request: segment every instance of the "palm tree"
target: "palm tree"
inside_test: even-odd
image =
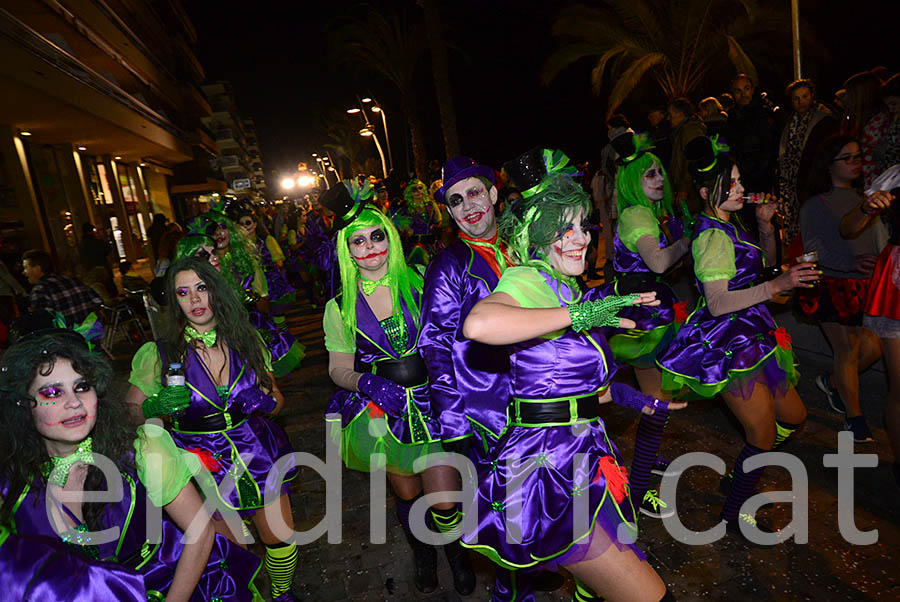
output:
[[[445,154],[447,159],[458,156],[460,152],[458,133],[449,75],[447,52],[444,35],[444,22],[441,16],[437,0],[418,0],[424,11],[425,22],[432,63],[432,72],[441,120],[445,149]]]
[[[397,87],[400,93],[401,107],[409,126],[416,176],[424,181],[427,174],[427,159],[421,117],[414,89],[414,74],[425,49],[425,37],[421,24],[411,25],[407,10],[383,12],[371,4],[360,4],[352,10],[353,15],[336,21],[332,28],[334,36],[336,53],[341,62],[368,68],[382,75]]]
[[[360,173],[370,173],[363,170],[366,160],[364,146],[365,139],[359,135],[359,123],[344,111],[340,109],[331,109],[322,122],[322,133],[330,140],[322,146],[333,151],[336,163],[345,159],[349,165],[349,174],[354,175]],[[339,163],[334,167],[340,171],[339,176],[343,179],[345,175],[343,163]]]
[[[669,98],[688,95],[697,89],[711,72],[729,66],[758,80],[752,56],[759,59],[777,54],[785,57],[790,48],[790,14],[788,2],[780,6],[763,6],[755,0],[607,0],[605,9],[576,4],[558,12],[552,27],[552,35],[562,43],[542,67],[542,81],[546,85],[564,69],[582,58],[597,57],[591,76],[594,93],[599,94],[605,82],[614,82],[608,100],[608,116],[613,113],[645,77],[652,78]]]

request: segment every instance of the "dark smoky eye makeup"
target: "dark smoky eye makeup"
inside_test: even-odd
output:
[[[74,390],[77,392],[86,392],[92,389],[92,385],[86,380],[83,380],[76,383]]]
[[[454,193],[447,198],[447,203],[448,207],[452,208],[457,206],[463,202],[463,196],[458,193]]]
[[[377,229],[370,234],[370,239],[374,242],[380,242],[386,240],[386,235],[383,229]]]
[[[207,260],[210,258],[210,253],[207,249],[201,248],[196,253],[196,257]]]
[[[351,239],[350,243],[356,246],[359,246],[364,244],[366,239],[362,236],[358,236]]]

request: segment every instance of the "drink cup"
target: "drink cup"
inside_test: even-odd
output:
[[[797,263],[812,263],[817,269],[818,255],[816,251],[809,251],[804,253],[800,256],[795,258]],[[819,277],[817,276],[815,281],[812,283],[814,288],[818,287],[819,283]]]

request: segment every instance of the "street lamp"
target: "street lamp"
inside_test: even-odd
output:
[[[286,177],[281,180],[281,185],[283,189],[288,190],[295,188],[295,180],[290,177]]]
[[[373,105],[370,110],[375,113],[379,113],[381,115],[388,152],[389,162],[392,171],[394,169],[392,157],[392,153],[386,121],[386,112],[378,105]]]
[[[361,99],[357,96],[359,103],[359,107],[354,107],[347,110],[347,113],[353,114],[361,112],[365,122],[365,127],[358,132],[362,137],[372,137],[378,151],[382,165],[384,178],[387,178],[388,174],[387,165],[382,147],[363,107],[363,102],[371,102],[372,98]]]

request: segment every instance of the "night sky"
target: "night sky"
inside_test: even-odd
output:
[[[395,162],[402,170],[406,133],[396,90],[380,76],[337,63],[326,29],[336,16],[349,14],[359,3],[340,0],[283,3],[262,1],[221,3],[184,2],[200,35],[195,49],[209,80],[226,79],[233,83],[241,112],[256,119],[266,170],[291,170],[327,141],[320,129],[325,113],[332,107],[350,108],[358,95],[373,94],[387,111]],[[605,140],[605,100],[592,96],[588,77],[594,62],[586,60],[570,67],[545,88],[539,82],[539,67],[557,44],[549,35],[551,21],[562,2],[458,0],[443,3],[454,97],[462,152],[496,166],[535,145],[563,148],[575,161],[596,159]],[[832,0],[801,0],[801,11],[810,22],[829,59],[804,66],[804,75],[815,77],[822,97],[828,99],[846,77],[879,64],[894,72],[900,70],[894,21],[883,13],[891,2],[852,2]],[[443,147],[434,89],[426,55],[416,81],[422,107],[429,157],[443,161]],[[651,105],[665,102],[659,89],[650,83],[641,87],[621,109],[639,129],[645,126],[643,116]],[[776,81],[775,68],[759,65],[763,87],[773,92],[779,101],[786,81]],[[722,72],[694,100],[724,91],[732,72]],[[422,14],[413,0],[375,3],[387,7],[408,5],[413,16]],[[782,69],[791,65],[790,41],[787,37]]]

